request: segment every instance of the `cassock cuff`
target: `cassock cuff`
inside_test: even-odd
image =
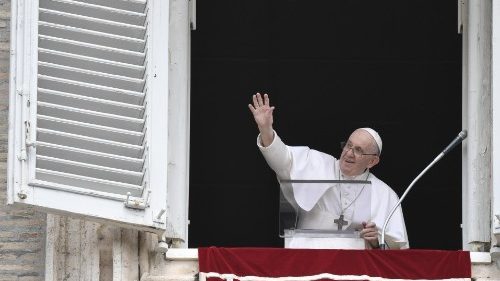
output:
[[[265,147],[261,144],[260,133],[257,139],[257,145],[267,162],[270,167],[275,171],[279,178],[289,178],[290,169],[292,160],[290,152],[288,148],[282,141],[275,131],[273,129],[274,137],[272,142],[269,146]]]
[[[274,144],[275,144],[277,139],[279,138],[275,130],[273,130],[273,139],[272,143],[268,146],[266,147],[262,145],[261,139],[261,135],[259,132],[259,135],[257,137],[257,145],[261,151],[271,150],[273,145]]]

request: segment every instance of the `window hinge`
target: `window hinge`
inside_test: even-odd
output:
[[[17,157],[19,161],[26,161],[27,157],[27,155],[26,148],[21,148],[21,150]]]
[[[26,96],[23,90],[17,90],[16,93],[20,96],[25,98],[27,108],[28,107],[30,107],[31,103],[30,105],[31,100],[30,102],[30,96],[28,93]]]
[[[465,1],[467,0],[457,0],[458,7],[457,12],[457,30],[458,34],[462,34],[463,33],[464,25],[465,14],[464,13],[466,12]]]
[[[132,197],[130,192],[127,193],[127,197],[125,202],[124,203],[125,206],[129,208],[143,210],[149,207],[149,199],[150,191],[148,191],[146,198],[144,198]]]
[[[18,159],[21,161],[25,161],[27,158],[27,151],[29,147],[36,147],[36,142],[33,142],[29,139],[31,126],[29,121],[24,121],[25,129],[24,133],[25,145],[24,147],[21,147],[20,154],[19,152]]]
[[[196,0],[189,0],[188,5],[189,21],[190,29],[192,30],[196,30]]]
[[[493,216],[493,231],[495,235],[500,235],[500,215],[498,214],[497,214]]]

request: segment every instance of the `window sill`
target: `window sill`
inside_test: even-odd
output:
[[[172,248],[167,251],[166,255],[166,259],[171,260],[175,260],[179,261],[186,260],[198,260],[198,249],[194,248],[182,249],[178,249]],[[490,253],[484,252],[470,252],[470,255],[472,264],[490,264],[492,261]]]

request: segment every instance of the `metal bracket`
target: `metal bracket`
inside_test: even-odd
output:
[[[150,193],[149,191],[146,198],[142,198],[132,197],[130,191],[129,193],[128,191],[126,200],[124,203],[125,207],[131,208],[134,209],[138,209],[143,210],[149,207],[149,197]]]
[[[164,224],[164,220],[163,222],[161,219],[163,215],[166,211],[166,210],[162,208],[158,214],[153,220],[155,222],[160,224]]]
[[[30,121],[26,120],[25,122],[24,120],[25,130],[25,138],[26,144],[28,143],[30,132],[31,126]]]
[[[500,246],[500,214],[495,214],[493,217],[493,235],[494,235],[496,239],[495,243],[496,242],[494,246]]]
[[[465,0],[457,0],[457,23],[457,33],[462,35],[464,27],[464,22],[466,9],[465,4]]]
[[[21,190],[21,191],[17,193],[17,194],[19,198],[20,199],[22,200],[27,199],[27,195],[25,191],[23,190]]]
[[[23,90],[17,90],[16,92],[19,96],[24,97],[25,97],[26,105],[28,107],[30,107],[31,103],[30,96],[28,93],[26,96]]]
[[[27,157],[27,153],[25,148],[22,148],[20,152],[17,157],[19,161],[26,161]]]
[[[32,147],[36,147],[36,142],[32,142],[30,139],[30,135],[31,125],[30,121],[26,121],[28,120],[24,121],[25,130],[24,132],[25,146],[21,148],[18,158],[20,161],[24,161],[27,160],[27,152],[28,148]]]
[[[192,30],[196,30],[196,0],[189,0],[188,5],[189,21],[190,29]]]
[[[494,232],[499,233],[500,235],[500,214],[495,214],[493,217],[493,224]]]

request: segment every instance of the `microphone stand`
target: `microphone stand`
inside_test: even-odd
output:
[[[388,223],[390,219],[394,213],[416,182],[436,163],[444,157],[444,155],[448,153],[453,147],[457,145],[466,138],[467,132],[463,129],[451,144],[446,147],[444,151],[439,154],[422,172],[412,181],[403,194],[395,206],[391,210],[388,216],[383,225],[381,236],[381,241],[380,248],[384,250],[387,248],[385,241],[385,231]]]

